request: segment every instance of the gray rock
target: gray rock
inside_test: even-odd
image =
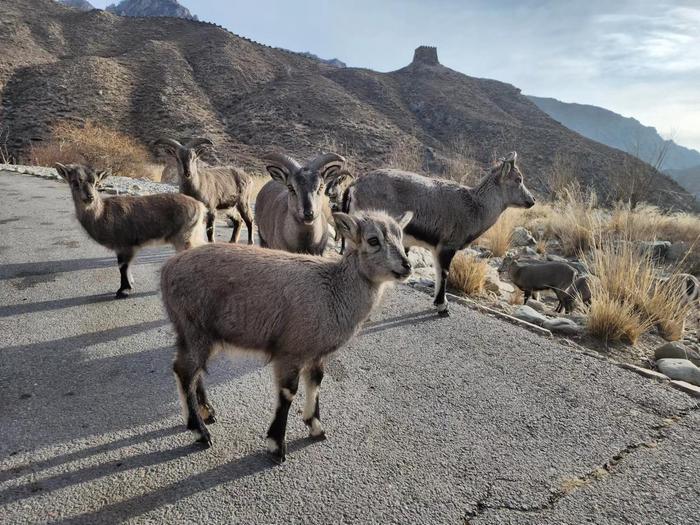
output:
[[[414,268],[433,268],[433,257],[431,253],[427,250],[423,248],[419,247],[411,247],[409,253],[408,257],[411,264]]]
[[[488,291],[501,296],[508,296],[516,290],[513,285],[500,279],[500,275],[496,268],[490,266],[486,278],[484,288]]]
[[[700,368],[687,359],[681,359],[665,358],[657,361],[656,364],[658,370],[672,379],[683,381],[699,386],[700,386]]]
[[[681,260],[685,257],[688,252],[690,248],[690,244],[683,241],[672,243],[668,248],[666,255],[667,260],[675,262]]]
[[[528,246],[524,247],[521,247],[519,251],[521,255],[529,256],[533,257],[537,257],[538,255],[537,251],[532,248]]]
[[[547,321],[547,317],[541,314],[534,309],[529,306],[525,305],[521,305],[514,311],[512,315],[517,318],[531,323],[536,325],[541,326]]]
[[[662,345],[655,350],[654,355],[656,360],[667,359],[669,358],[674,359],[687,359],[694,363],[695,365],[700,366],[700,353],[677,342],[669,342]]]
[[[562,245],[560,241],[556,239],[551,239],[547,241],[545,245],[547,253],[548,252],[560,252],[562,249]]]
[[[473,248],[469,247],[462,250],[460,252],[468,256],[479,257],[483,257],[483,251]]]
[[[657,260],[665,260],[671,245],[670,241],[662,241],[658,240],[656,241],[642,241],[636,242],[640,252],[644,255],[648,255]]]
[[[534,238],[531,234],[529,230],[521,226],[517,226],[513,231],[511,237],[511,242],[512,246],[518,247],[529,246],[533,246],[536,244],[536,240]]]
[[[532,299],[532,298],[528,300],[527,305],[528,306],[539,312],[543,313],[546,309],[546,305],[538,300],[536,299]]]
[[[578,335],[583,332],[584,328],[573,321],[569,319],[561,317],[548,319],[541,325],[553,332],[568,335]]]

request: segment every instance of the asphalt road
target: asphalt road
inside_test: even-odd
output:
[[[157,287],[159,267],[172,251],[158,248],[142,253],[133,269],[138,290],[130,300],[113,301],[119,277],[113,255],[87,238],[74,217],[67,185],[20,175],[0,173],[0,523],[86,523],[426,523],[515,524],[700,523],[700,411],[695,400],[682,393],[487,316],[453,304],[450,319],[437,318],[428,308],[430,298],[403,285],[392,290],[359,337],[331,360],[321,393],[322,413],[329,440],[319,443],[308,441],[296,399],[288,430],[289,452],[286,464],[276,467],[261,453],[274,402],[270,372],[253,361],[216,360],[207,379],[220,422],[211,426],[215,445],[207,451],[195,446],[182,421],[171,368],[173,335],[162,310]],[[218,229],[222,240],[231,235],[228,228]]]

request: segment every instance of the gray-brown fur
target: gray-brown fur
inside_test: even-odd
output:
[[[56,169],[70,186],[78,220],[90,237],[100,244],[116,252],[121,276],[121,285],[115,297],[120,298],[126,297],[133,287],[133,280],[128,266],[138,250],[145,245],[157,243],[171,243],[177,250],[183,250],[203,243],[206,209],[201,203],[188,196],[173,193],[142,196],[119,196],[103,199],[95,187],[106,176],[107,172],[98,172],[91,168],[75,164],[66,166],[57,163]]]
[[[353,216],[338,214],[333,218],[346,235],[355,241],[343,258],[326,258],[238,245],[207,245],[175,256],[165,263],[160,278],[165,308],[177,334],[177,352],[174,368],[188,414],[188,428],[198,432],[202,443],[211,446],[211,437],[204,422],[214,422],[214,412],[207,399],[201,376],[209,359],[224,348],[238,349],[257,353],[272,362],[278,387],[278,403],[274,420],[268,431],[270,451],[276,460],[283,461],[285,454],[284,438],[288,411],[301,374],[307,385],[303,418],[313,437],[319,438],[324,436],[319,417],[318,392],[326,356],[340,348],[353,336],[379,299],[386,283],[406,278],[410,273],[410,265],[402,249],[402,227],[411,219],[408,214],[397,222],[380,211]]]
[[[355,181],[355,177],[350,171],[343,169],[327,183],[325,193],[328,198],[331,212],[347,212],[347,205],[348,189]],[[335,241],[341,240],[341,255],[344,251],[345,247],[345,239],[341,237],[339,232],[336,228],[335,237]]]
[[[253,215],[250,205],[253,187],[250,176],[241,169],[227,166],[213,167],[200,165],[199,158],[205,148],[212,145],[211,141],[203,138],[194,139],[183,145],[173,139],[161,138],[153,144],[162,147],[176,159],[181,192],[202,202],[208,210],[206,227],[208,241],[213,242],[215,235],[216,210],[225,210],[233,225],[233,230],[230,242],[238,242],[242,225],[241,220],[245,222],[248,232],[248,244],[253,244]]]
[[[328,220],[323,210],[325,185],[336,177],[340,172],[345,159],[338,155],[331,153],[323,154],[302,165],[292,158],[280,153],[271,153],[264,158],[267,170],[272,178],[261,190],[256,199],[255,210],[261,246],[293,252],[322,255],[328,242]]]
[[[509,207],[531,207],[536,201],[523,183],[522,175],[516,163],[517,155],[513,152],[499,161],[498,165],[473,189],[451,181],[427,177],[412,173],[393,169],[377,170],[359,178],[348,190],[349,210],[383,209],[392,214],[399,214],[405,211],[412,211],[415,216],[406,229],[404,240],[407,247],[418,245],[429,249],[434,253],[436,277],[434,303],[441,315],[449,315],[446,297],[446,284],[451,262],[457,251],[466,247],[493,225],[504,210]]]
[[[589,276],[585,275],[576,278],[573,284],[566,291],[566,293],[563,298],[565,311],[568,313],[573,311],[576,301],[579,300],[586,305],[590,305],[591,301],[591,292],[589,282]]]
[[[576,270],[567,264],[562,262],[538,261],[519,261],[511,256],[507,256],[498,271],[507,272],[512,282],[524,292],[524,304],[526,304],[533,291],[552,290],[557,296],[559,303],[556,311],[560,312],[565,306],[568,313],[572,304],[571,297],[568,291],[574,283],[577,274]]]

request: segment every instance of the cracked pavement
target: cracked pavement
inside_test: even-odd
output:
[[[700,524],[700,413],[697,401],[683,393],[488,316],[454,304],[448,320],[434,316],[427,296],[404,285],[391,290],[357,339],[331,359],[321,392],[321,411],[329,440],[311,443],[298,413],[304,399],[297,399],[290,414],[287,463],[275,467],[261,451],[274,404],[270,371],[253,360],[214,360],[206,381],[220,421],[210,427],[215,444],[208,450],[199,449],[183,425],[171,370],[173,335],[163,313],[157,288],[159,266],[173,252],[164,248],[144,250],[133,268],[138,292],[128,301],[111,300],[119,282],[114,255],[90,241],[78,226],[65,184],[2,172],[0,182],[0,390],[0,523],[324,523],[615,524],[619,523]],[[221,240],[230,235],[229,228],[220,227]]]

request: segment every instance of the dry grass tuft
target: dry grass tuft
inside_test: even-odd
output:
[[[130,137],[121,133],[91,122],[87,122],[81,126],[68,122],[61,122],[53,127],[51,140],[44,144],[32,147],[31,156],[31,161],[34,165],[47,166],[53,166],[56,162],[65,163],[80,163],[90,165],[97,169],[110,169],[114,175],[132,177],[143,177],[154,171],[147,166],[151,164],[151,156],[148,150],[137,141]]]
[[[656,275],[654,264],[650,254],[642,254],[634,243],[628,240],[609,238],[597,242],[598,246],[587,255],[585,261],[595,276],[590,282],[592,299],[587,326],[589,333],[605,341],[627,340],[634,345],[641,335],[656,326],[665,338],[672,340],[681,339],[690,307],[683,297],[683,284],[676,271],[667,282],[661,284]]]
[[[592,278],[591,284],[592,301],[588,312],[587,329],[590,334],[604,341],[627,341],[634,345],[640,336],[651,328],[652,324],[646,324],[639,314],[635,310],[633,305],[625,302],[612,294],[601,285],[599,280]]]
[[[546,234],[560,241],[564,254],[568,256],[577,255],[594,247],[596,235],[600,229],[601,219],[600,214],[596,207],[597,203],[595,195],[585,196],[577,191],[566,191],[566,198],[555,205],[554,212],[550,215],[546,224]]]
[[[693,308],[684,298],[685,284],[684,279],[678,277],[678,273],[674,273],[666,282],[657,282],[648,295],[644,304],[645,310],[650,319],[656,326],[661,336],[670,341],[680,340],[683,336],[686,320]]]
[[[411,140],[401,140],[393,144],[387,155],[386,162],[388,167],[398,169],[419,173],[424,173],[424,165],[423,152],[421,144],[417,139]]]
[[[570,494],[582,487],[588,484],[587,481],[579,477],[571,477],[573,478],[568,478],[562,481],[560,488],[560,491],[564,494]]]
[[[494,225],[483,234],[480,244],[485,245],[492,253],[495,257],[501,257],[505,255],[511,246],[513,229],[519,224],[518,218],[519,214],[517,210],[508,209],[502,214]]]
[[[477,295],[483,293],[489,268],[486,262],[471,255],[466,255],[460,252],[455,257],[452,262],[448,279],[448,285],[468,295]]]

